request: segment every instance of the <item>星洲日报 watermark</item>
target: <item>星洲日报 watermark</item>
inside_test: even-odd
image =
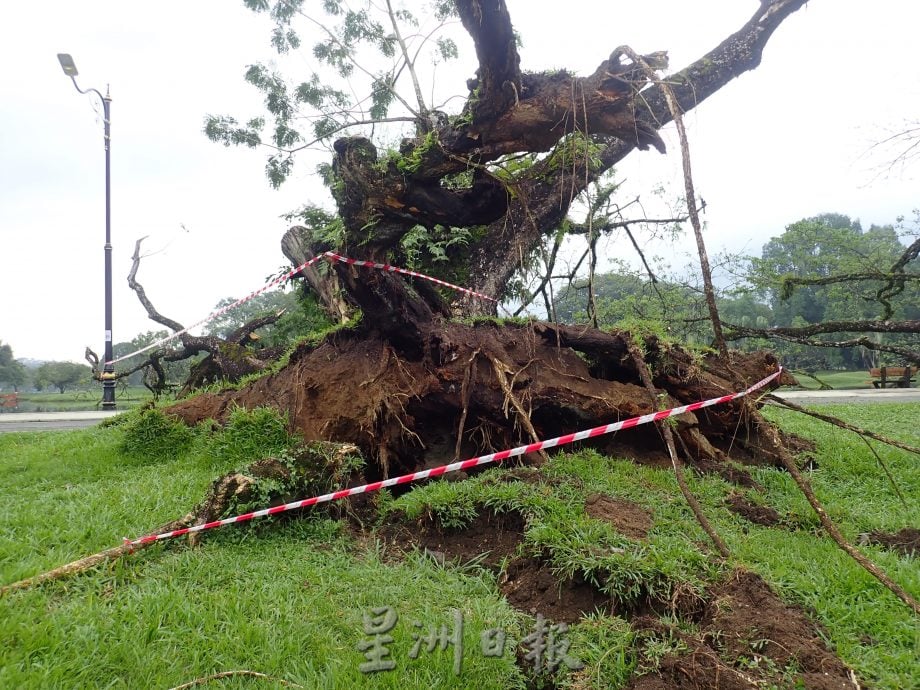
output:
[[[570,643],[567,637],[568,627],[566,623],[551,623],[538,613],[530,632],[515,643],[501,627],[482,630],[479,636],[479,653],[484,657],[502,657],[507,650],[520,649],[520,658],[533,666],[535,672],[553,672],[563,665],[573,671],[583,667],[580,661],[569,654]],[[391,633],[399,623],[399,614],[391,605],[371,609],[363,615],[363,632],[367,636],[356,645],[365,660],[358,667],[362,673],[393,671],[397,665],[390,646],[395,642]],[[416,620],[410,621],[413,643],[408,653],[409,659],[414,660],[425,654],[451,651],[453,655],[453,671],[455,675],[461,675],[464,652],[464,620],[462,611],[453,609],[450,621],[439,624],[424,624]]]

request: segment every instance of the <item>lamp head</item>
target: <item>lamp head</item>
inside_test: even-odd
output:
[[[58,54],[57,57],[66,76],[73,77],[78,76],[78,71],[74,62],[70,54]]]

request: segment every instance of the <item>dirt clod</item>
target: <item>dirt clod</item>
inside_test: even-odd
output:
[[[915,557],[920,555],[920,529],[914,528],[904,528],[895,533],[889,533],[881,531],[872,531],[860,537],[860,543],[878,545],[885,547],[907,557]]]
[[[851,689],[855,687],[847,667],[826,647],[817,625],[800,610],[784,603],[758,575],[744,571],[736,571],[728,580],[710,589],[710,601],[702,618],[699,635],[690,635],[654,617],[639,617],[632,622],[641,640],[667,640],[675,650],[657,659],[657,670],[634,678],[628,687],[632,690],[656,690],[664,688],[706,689],[717,688],[735,690],[768,686],[791,687],[798,683],[809,689],[822,690]]]
[[[634,539],[644,539],[653,525],[652,517],[644,508],[628,500],[614,498],[601,494],[592,494],[586,498],[585,510],[592,518],[608,522],[621,534]]]
[[[776,510],[768,506],[756,505],[742,495],[737,493],[733,493],[726,499],[726,503],[730,511],[740,515],[753,523],[764,526],[776,526],[782,522],[782,517]]]
[[[510,603],[517,608],[532,615],[539,613],[549,620],[561,623],[575,623],[586,613],[592,612],[597,609],[605,612],[610,610],[610,598],[599,591],[590,583],[578,578],[561,581],[552,573],[550,565],[542,559],[529,557],[514,560],[509,565],[500,583],[500,589]]]

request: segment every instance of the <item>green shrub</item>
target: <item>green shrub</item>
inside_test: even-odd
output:
[[[133,416],[125,425],[125,433],[119,448],[127,455],[153,460],[170,458],[188,449],[195,437],[194,432],[179,420],[169,417],[159,410],[150,409]]]
[[[288,430],[287,418],[277,410],[270,407],[260,407],[252,410],[237,408],[232,411],[225,427],[215,434],[210,443],[211,456],[223,467],[239,467],[265,457],[282,455],[299,445],[299,438]]]

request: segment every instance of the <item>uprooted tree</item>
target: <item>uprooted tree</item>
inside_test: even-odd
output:
[[[696,62],[662,78],[667,53],[639,55],[627,46],[616,47],[591,75],[580,77],[566,71],[523,72],[509,12],[503,0],[462,0],[435,2],[440,19],[456,16],[472,39],[479,65],[459,112],[451,117],[425,100],[419,77],[420,52],[435,33],[412,27],[414,16],[386,1],[382,23],[335,0],[324,1],[323,8],[341,27],[333,29],[307,13],[301,0],[245,0],[253,10],[269,13],[277,25],[271,41],[282,53],[300,46],[295,20],[316,25],[323,37],[313,48],[314,57],[335,68],[344,79],[359,71],[369,77],[369,98],[353,100],[315,77],[293,88],[265,65],[251,66],[246,78],[263,91],[275,122],[267,171],[273,184],[280,184],[292,169],[295,153],[354,127],[360,132],[334,140],[332,163],[321,168],[337,207],[334,214],[310,204],[282,243],[295,266],[330,249],[371,261],[420,265],[425,271],[501,300],[567,222],[567,214],[579,196],[633,150],[666,149],[657,131],[673,119],[681,139],[687,211],[695,230],[716,353],[695,354],[647,335],[538,322],[469,321],[469,317],[495,316],[495,302],[468,295],[446,297],[428,283],[339,263],[311,266],[303,274],[338,323],[360,310],[361,319],[290,352],[286,364],[247,384],[191,397],[168,408],[188,423],[225,418],[236,407],[278,407],[306,440],[355,444],[366,461],[361,479],[370,481],[462,457],[513,446],[740,390],[778,369],[772,354],[728,352],[722,335],[698,219],[681,116],[747,70],[755,68],[772,33],[806,0],[761,0],[749,22]],[[787,439],[760,415],[754,402],[745,399],[640,427],[594,441],[606,450],[670,461],[690,506],[722,555],[728,551],[700,511],[683,478],[683,462],[725,473],[728,449],[734,458],[785,467],[804,491],[832,538],[919,613],[920,606],[841,537],[792,460]],[[205,128],[211,138],[228,144],[261,145],[262,117],[240,126],[232,117],[210,117]],[[396,150],[383,153],[368,135],[402,121],[413,128]],[[369,45],[380,51],[392,68],[372,71],[361,64]],[[316,139],[308,142],[296,128],[307,105],[312,109]],[[452,41],[431,39],[443,57],[457,52]],[[401,79],[410,83],[412,97],[398,91]]]
[[[698,61],[662,78],[668,60],[665,52],[639,56],[625,45],[613,50],[591,75],[580,77],[566,71],[528,73],[522,70],[510,14],[504,2],[477,0],[435,3],[441,21],[457,16],[474,43],[479,65],[459,112],[449,116],[424,98],[418,66],[429,34],[410,14],[387,3],[380,20],[329,1],[322,21],[309,14],[301,2],[253,0],[246,5],[275,19],[273,43],[282,54],[300,46],[297,21],[319,27],[321,38],[312,53],[344,77],[367,74],[370,92],[365,109],[316,76],[293,87],[266,65],[250,66],[246,79],[263,91],[274,123],[268,172],[272,184],[280,184],[292,169],[296,152],[355,128],[359,133],[334,140],[332,163],[321,168],[336,204],[335,214],[310,204],[284,239],[282,248],[295,265],[329,249],[372,261],[420,265],[427,272],[499,299],[507,297],[517,277],[553,240],[579,196],[633,150],[666,149],[657,131],[757,64],[772,32],[805,2],[798,0],[765,0],[746,24]],[[698,356],[648,337],[638,351],[629,332],[608,333],[545,323],[468,325],[456,318],[495,315],[495,303],[469,295],[447,297],[425,282],[340,264],[312,266],[303,273],[337,322],[360,309],[361,323],[297,350],[285,368],[243,389],[196,397],[172,408],[190,421],[219,416],[232,404],[281,406],[307,438],[356,442],[373,462],[367,472],[381,476],[483,449],[503,447],[740,388],[777,369],[769,354]],[[681,420],[677,433],[688,455],[701,462],[719,462],[733,437],[759,461],[779,463],[780,448],[755,411],[739,404]],[[263,118],[240,125],[231,117],[210,117],[205,130],[212,139],[229,144],[262,145]],[[396,150],[383,152],[369,135],[397,122],[412,128]],[[615,439],[634,448],[662,449],[658,430],[644,428]],[[369,69],[361,60],[373,48],[391,69]],[[647,363],[660,399],[645,390],[641,373]],[[296,129],[312,115],[316,142]],[[432,38],[442,56],[456,51],[455,43]],[[697,202],[688,194],[687,209],[692,216]],[[399,92],[401,81],[408,81],[410,97]]]

